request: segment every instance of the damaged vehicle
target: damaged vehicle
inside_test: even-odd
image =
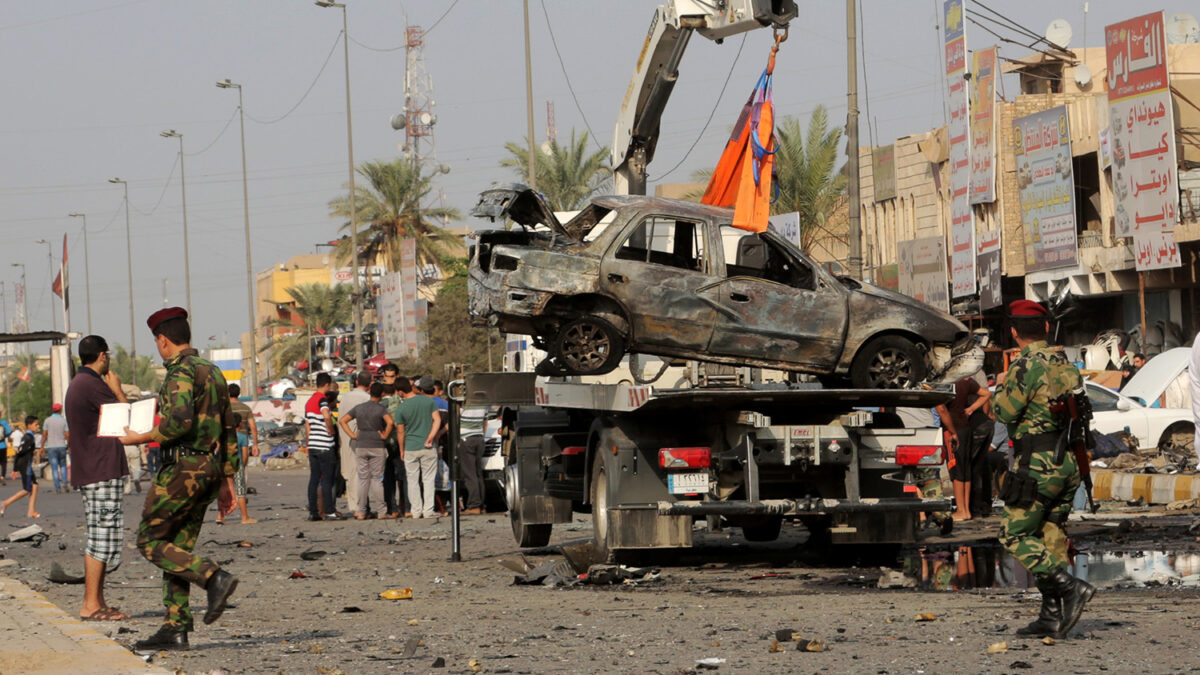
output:
[[[682,201],[644,196],[598,196],[568,222],[562,223],[539,194],[518,184],[484,190],[472,214],[493,219],[511,218],[522,229],[481,231],[470,260],[469,307],[474,322],[533,337],[535,345],[550,354],[538,369],[545,375],[599,375],[614,370],[626,352],[815,374],[828,384],[848,383],[857,388],[908,388],[926,380],[951,381],[976,371],[983,355],[961,321],[911,298],[846,277],[834,277],[774,231],[754,233],[732,227],[733,210]]]

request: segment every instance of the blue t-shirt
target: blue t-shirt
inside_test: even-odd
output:
[[[448,411],[448,402],[444,398],[440,397],[432,397],[436,404],[438,410],[444,412]]]
[[[0,420],[0,426],[3,430],[3,435],[0,439],[0,450],[7,450],[7,438],[12,434],[12,429],[9,423],[5,420]]]

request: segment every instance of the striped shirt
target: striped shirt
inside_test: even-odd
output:
[[[324,392],[317,392],[310,398],[305,407],[305,419],[308,424],[308,446],[310,452],[330,452],[334,449],[335,443],[334,437],[326,428],[324,413],[329,411],[329,404]]]

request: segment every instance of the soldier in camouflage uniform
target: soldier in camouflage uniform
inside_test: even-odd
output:
[[[1082,386],[1082,376],[1060,351],[1052,350],[1046,342],[1048,313],[1039,303],[1021,299],[1010,304],[1013,336],[1021,350],[1019,357],[1013,361],[992,401],[996,419],[1007,425],[1015,455],[1012,471],[1005,477],[1000,496],[1005,500],[1001,537],[1002,544],[1036,579],[1043,601],[1038,619],[1016,632],[1023,635],[1066,637],[1096,589],[1068,573],[1067,537],[1064,528],[1074,496],[1081,482],[1080,470],[1066,440],[1067,419],[1051,409],[1051,401]]]
[[[235,475],[240,458],[226,384],[220,369],[202,358],[190,346],[190,330],[184,309],[176,307],[158,311],[147,319],[167,371],[157,402],[162,419],[154,430],[139,435],[128,431],[121,441],[127,445],[156,441],[161,444],[162,464],[147,495],[136,543],[145,557],[163,570],[163,601],[166,608],[165,622],[156,634],[135,644],[137,650],[188,649],[188,634],[194,627],[189,603],[189,583],[206,588],[208,603],[203,622],[209,625],[220,617],[239,580],[210,560],[192,554],[208,507],[220,495],[220,507],[225,514],[232,510],[232,498],[226,478]]]

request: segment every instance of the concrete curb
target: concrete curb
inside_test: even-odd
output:
[[[147,664],[139,657],[104,634],[61,609],[20,581],[0,576],[0,673],[32,673],[74,675],[81,673],[95,673],[168,675],[173,672]]]
[[[1200,498],[1200,475],[1194,474],[1174,475],[1125,473],[1105,470],[1093,469],[1093,495],[1096,500],[1114,500],[1131,501],[1141,498],[1145,504],[1168,504],[1175,501],[1190,500]]]

